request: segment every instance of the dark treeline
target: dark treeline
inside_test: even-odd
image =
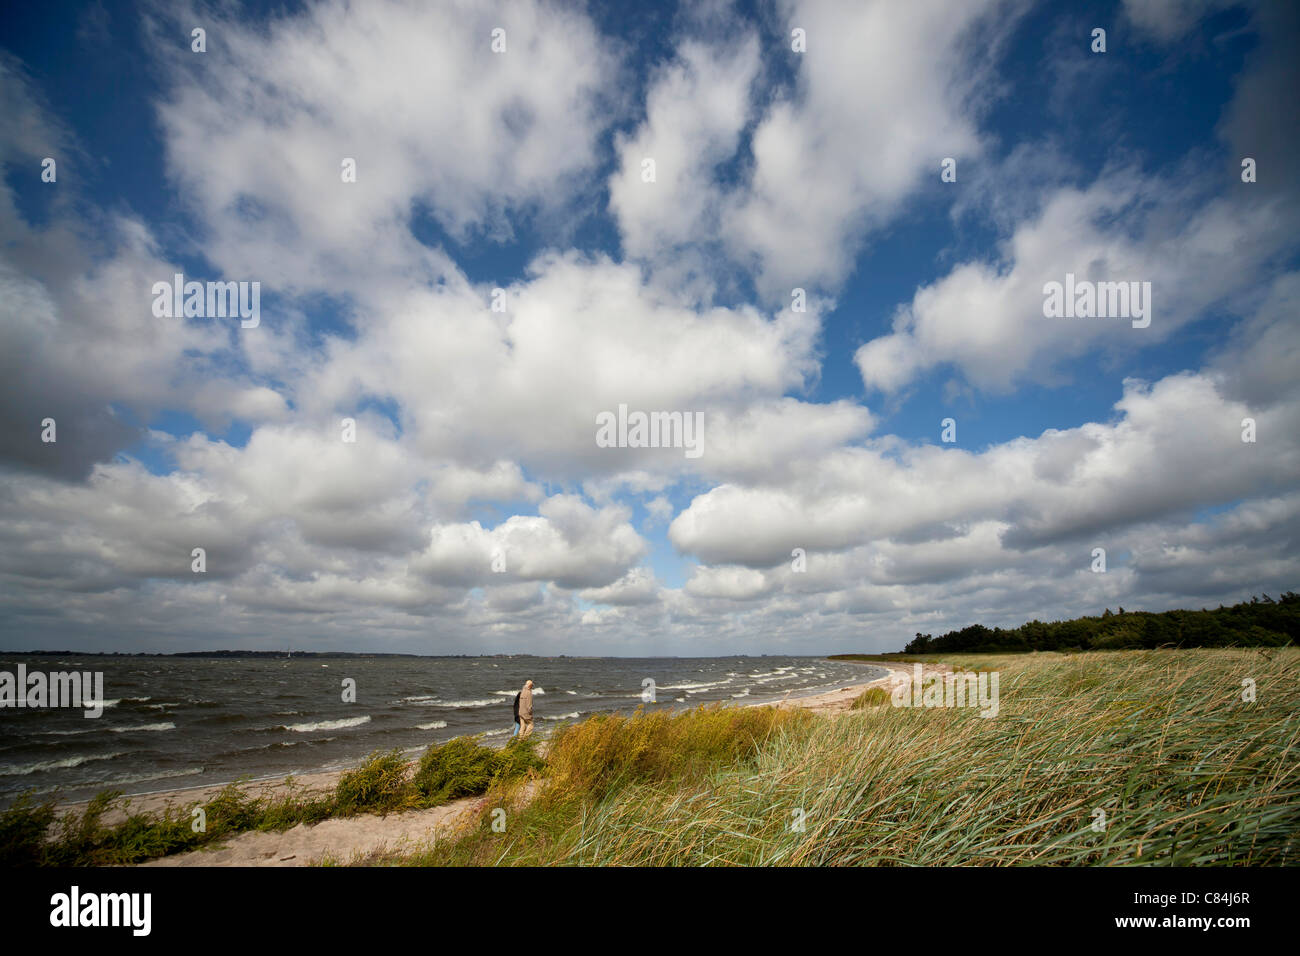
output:
[[[1121,606],[1116,614],[1107,609],[1102,615],[1048,623],[1035,620],[1013,629],[990,628],[977,624],[936,637],[918,633],[903,651],[912,654],[982,651],[1085,650],[1153,648],[1166,647],[1285,646],[1300,639],[1300,594],[1285,592],[1277,602],[1266,595],[1233,606],[1199,610],[1173,610],[1162,612],[1125,612]]]

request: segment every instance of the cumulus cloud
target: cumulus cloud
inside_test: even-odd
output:
[[[0,134],[0,545],[0,625],[6,645],[31,646],[34,633],[79,646],[380,646],[425,652],[703,653],[892,647],[915,631],[1228,598],[1295,584],[1300,453],[1293,131],[1274,119],[1294,74],[1295,12],[1284,4],[1246,8],[1258,41],[1199,149],[1156,165],[1129,153],[1093,165],[1062,136],[1003,141],[986,120],[1004,89],[998,67],[1026,4],[780,1],[751,23],[725,3],[681,14],[663,46],[644,53],[600,32],[583,8],[534,0],[495,10],[468,3],[326,2],[257,19],[205,7],[209,53],[198,57],[174,41],[198,14],[151,7],[144,30],[157,44],[159,146],[185,228],[97,200],[71,175],[36,206],[14,173],[56,149],[74,171],[94,164],[13,59],[0,59],[0,102],[14,119]],[[946,401],[1060,386],[1094,358],[1100,364],[1198,340],[1185,366],[1126,380],[1108,418],[1003,430],[980,449],[912,440],[896,410],[933,373]],[[931,203],[943,157],[960,161],[962,190],[929,221],[953,227],[919,282],[885,304],[893,328],[853,340],[834,299],[888,230]],[[262,325],[153,317],[150,290],[183,262],[209,276],[264,282]],[[1043,284],[1078,277],[1152,282],[1153,323],[1044,318]],[[703,415],[703,450],[599,447],[595,416],[619,408]],[[1150,49],[1183,43],[1223,4],[1126,4],[1128,23]],[[1239,182],[1243,155],[1259,158],[1259,183]],[[1091,548],[1107,548],[1109,571],[1090,571]],[[58,420],[58,443],[40,442],[42,418]],[[595,224],[600,242],[575,241],[576,223]],[[788,49],[793,28],[806,30],[807,52]],[[792,287],[807,290],[808,311],[792,310]],[[656,160],[656,183],[641,182],[642,159]],[[357,160],[357,182],[341,181],[343,159]],[[505,29],[506,52],[492,53],[493,28]],[[191,570],[193,548],[206,550],[206,571]]]
[[[1288,222],[1271,203],[1220,199],[1193,206],[1194,198],[1181,191],[1169,192],[1131,172],[1116,172],[1081,190],[1067,187],[1056,192],[1036,219],[1022,223],[1002,246],[998,261],[965,262],[937,281],[921,287],[895,317],[892,333],[860,346],[854,358],[867,387],[894,392],[931,367],[954,364],[972,385],[1004,392],[1025,381],[1058,384],[1061,362],[1096,350],[1135,351],[1163,342],[1214,307],[1252,302],[1260,274],[1271,257],[1294,241]],[[1138,316],[1133,308],[1118,317],[1064,318],[1044,315],[1048,283],[1066,284],[1068,273],[1079,283],[1150,283],[1149,315]],[[1234,256],[1239,267],[1226,271],[1217,265]]]
[[[567,206],[583,189],[579,176],[596,162],[595,147],[618,66],[585,15],[561,4],[530,0],[498,9],[467,2],[428,3],[394,0],[359,5],[333,0],[259,23],[207,10],[208,53],[200,57],[180,48],[170,63],[168,95],[159,108],[169,174],[203,225],[203,256],[227,275],[259,278],[281,290],[334,290],[352,295],[393,279],[434,278],[445,257],[423,255],[410,227],[422,210],[453,238],[510,236],[512,217]],[[154,28],[159,32],[187,25],[195,18],[166,15]],[[356,160],[356,182],[343,182],[343,160]],[[495,29],[504,30],[504,52],[492,52]]]
[[[594,604],[619,605],[644,605],[655,601],[658,595],[659,587],[651,570],[642,566],[632,569],[617,581],[604,587],[584,589],[579,594],[580,599]]]
[[[436,581],[474,585],[487,583],[498,577],[502,580],[552,581],[566,588],[605,587],[622,577],[647,552],[646,544],[628,522],[630,511],[623,507],[593,508],[576,497],[562,495],[543,500],[537,516],[514,515],[493,529],[484,529],[477,521],[459,525],[438,525],[432,529],[428,549],[413,562],[413,566]]]
[[[166,408],[184,410],[211,422],[229,421],[230,413],[274,416],[284,407],[278,395],[240,370],[231,324],[161,319],[153,315],[153,283],[168,280],[180,269],[163,257],[149,228],[133,215],[83,212],[84,193],[78,184],[88,162],[66,126],[49,114],[42,99],[9,57],[0,58],[0,100],[12,106],[15,122],[0,133],[0,163],[22,162],[29,182],[38,180],[43,155],[59,156],[56,182],[37,186],[49,197],[44,221],[31,222],[20,209],[13,181],[0,182],[0,409],[0,459],[67,480],[86,479],[94,466],[144,438],[139,418]],[[54,441],[41,441],[47,418],[54,421]]]
[[[847,277],[864,234],[887,223],[926,178],[937,182],[941,159],[977,156],[984,146],[971,109],[984,104],[978,97],[985,56],[1016,23],[1024,5],[995,2],[901,4],[880,2],[846,5],[821,0],[790,0],[780,5],[780,20],[807,33],[807,52],[798,55],[796,88],[773,102],[754,130],[752,174],[746,189],[730,196],[723,231],[735,255],[755,263],[763,289],[777,296],[796,286],[836,286]]]
[[[1199,508],[1284,489],[1300,467],[1300,447],[1292,436],[1300,408],[1289,406],[1254,410],[1223,395],[1212,377],[1184,373],[1153,384],[1127,381],[1114,424],[1093,423],[999,444],[979,453],[953,448],[913,447],[896,454],[887,446],[838,450],[802,469],[792,481],[776,485],[721,485],[696,498],[672,523],[669,534],[674,545],[711,563],[735,563],[763,569],[786,559],[792,548],[838,551],[927,529],[933,534],[947,522],[1001,521],[1000,541],[1007,550],[1021,550],[1049,542],[1101,536],[1116,528],[1176,515],[1190,516]],[[1242,420],[1253,411],[1271,436],[1266,452],[1242,441]]]

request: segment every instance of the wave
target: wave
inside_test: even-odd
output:
[[[417,729],[424,730],[435,730],[444,728],[448,725],[446,721],[435,721],[433,722],[417,725]]]
[[[515,690],[504,690],[492,691],[496,695],[514,698],[512,697],[521,690],[517,689]],[[543,695],[546,693],[544,689],[539,687],[534,687],[532,692],[534,696]]]
[[[114,786],[119,786],[156,780],[195,775],[203,772],[203,767],[192,767],[183,769],[138,776],[115,778],[109,783]]]
[[[483,699],[439,702],[432,705],[437,707],[458,709],[463,708],[476,708],[502,704],[496,697]]]
[[[553,721],[572,719],[576,719],[581,716],[579,712],[574,712],[557,716],[547,716],[543,718],[544,720]]]
[[[437,701],[439,698],[434,695],[415,695],[401,698],[399,702],[421,703],[433,701]]]
[[[69,769],[93,761],[109,760],[124,756],[126,752],[116,752],[108,754],[68,757],[60,760],[44,761],[38,763],[8,767],[0,767],[0,776],[15,776],[60,769]]]
[[[317,722],[288,725],[281,728],[293,732],[312,732],[324,730],[331,730],[355,727],[367,723],[372,719],[368,714],[360,717],[338,719]]]
[[[195,723],[202,726],[220,725],[243,722],[249,720],[249,715],[243,713],[233,712],[227,712],[225,713],[215,714],[197,719]],[[263,729],[279,729],[277,728],[260,728]]]
[[[109,786],[116,787],[169,778],[195,775],[204,772],[202,767],[193,767],[180,770],[166,771],[160,773],[131,777],[114,778],[109,782]],[[37,795],[67,791],[67,784],[55,783],[53,785],[40,788],[30,788],[24,792]],[[167,791],[146,791],[142,793],[132,794],[132,796],[139,796]]]
[[[163,731],[174,730],[177,726],[172,722],[163,722],[159,723],[124,727],[111,727],[107,729],[115,733],[138,732],[159,732]]]
[[[730,679],[719,681],[695,683],[687,683],[676,685],[664,685],[658,689],[671,690],[687,690],[689,691],[716,687],[731,683]]]
[[[730,695],[734,699],[741,698],[749,696],[750,692],[750,688],[745,688],[742,692]]]

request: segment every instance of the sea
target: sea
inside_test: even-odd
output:
[[[632,658],[538,657],[211,657],[66,655],[62,656],[0,656],[0,671],[89,672],[103,673],[103,711],[97,719],[76,708],[0,707],[0,807],[27,793],[39,800],[75,801],[109,788],[130,795],[353,767],[372,751],[398,749],[411,755],[457,736],[479,735],[484,743],[503,743],[512,732],[512,699],[527,678],[534,681],[535,730],[545,735],[561,723],[604,712],[687,708],[710,702],[755,703],[809,695],[886,675],[871,665],[813,657]]]

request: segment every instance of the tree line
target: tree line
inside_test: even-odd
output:
[[[1228,607],[1220,605],[1217,609],[1126,612],[1121,606],[1114,614],[1107,608],[1102,615],[1050,622],[1034,620],[1012,629],[992,628],[977,624],[936,636],[918,633],[903,651],[912,654],[982,651],[1110,650],[1164,647],[1284,646],[1300,640],[1300,594],[1288,591],[1275,601],[1267,595]]]

